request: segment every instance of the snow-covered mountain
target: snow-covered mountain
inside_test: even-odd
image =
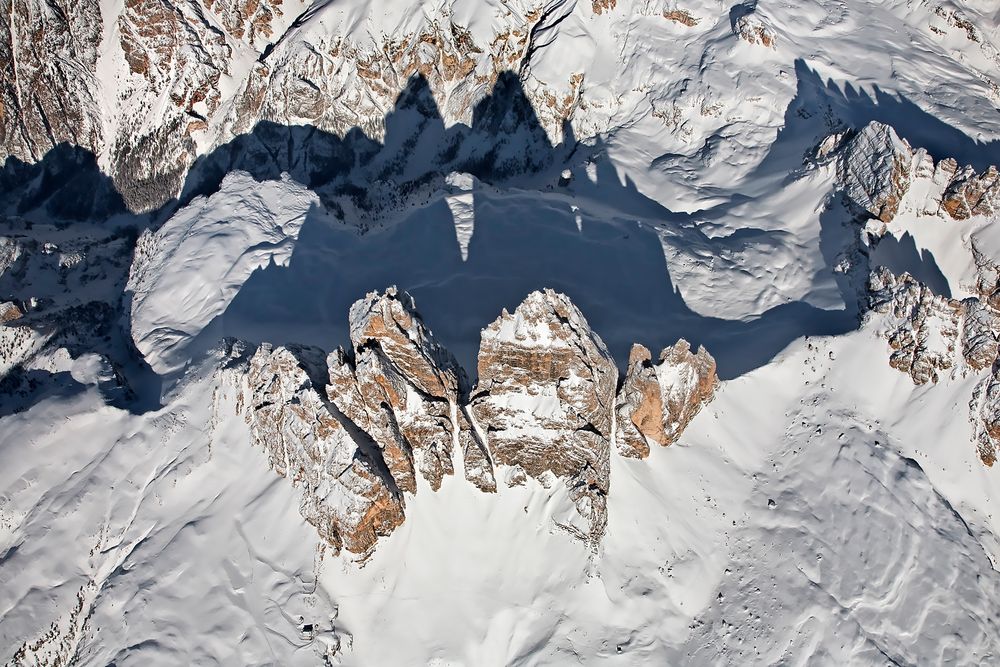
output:
[[[1000,9],[987,0],[776,1],[572,0],[390,0],[8,0],[0,6],[0,648],[0,662],[16,665],[1000,664],[1000,233]]]

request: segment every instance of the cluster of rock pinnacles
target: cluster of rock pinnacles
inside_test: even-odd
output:
[[[432,337],[409,295],[392,288],[357,301],[350,310],[351,349],[326,353],[314,347],[261,345],[253,353],[233,351],[240,401],[254,443],[267,451],[272,468],[301,489],[301,513],[334,549],[369,555],[378,541],[403,522],[407,494],[416,494],[421,478],[433,490],[439,489],[445,476],[457,471],[484,493],[496,492],[501,471],[505,485],[523,484],[529,476],[549,485],[558,479],[565,484],[581,520],[580,537],[595,545],[606,530],[611,448],[623,456],[645,458],[652,442],[664,446],[675,442],[694,415],[712,397],[718,381],[713,358],[701,347],[695,354],[685,340],[665,350],[656,364],[645,347],[634,345],[623,383],[618,387],[618,370],[605,345],[566,296],[550,290],[532,292],[511,314],[506,311],[483,331],[475,387],[451,354]]]

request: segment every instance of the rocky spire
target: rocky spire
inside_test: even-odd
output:
[[[302,489],[300,512],[336,550],[343,548],[355,554],[369,554],[379,536],[387,535],[403,522],[403,499],[376,453],[364,447],[364,436],[353,431],[334,414],[315,385],[323,379],[324,353],[314,348],[293,346],[273,348],[265,344],[250,359],[246,374],[243,401],[254,444],[264,449],[274,470]]]
[[[458,405],[464,374],[452,355],[436,341],[420,317],[410,296],[391,287],[382,294],[372,292],[351,307],[350,324],[353,355],[338,351],[329,357],[329,398],[357,425],[368,432],[379,446],[397,484],[405,491],[416,492],[416,472],[420,473],[435,491],[440,487],[443,477],[454,472],[452,459],[455,446],[472,449],[474,478],[480,480],[479,486],[488,486],[492,476],[486,455],[470,445],[476,440],[470,431],[464,444],[459,436],[461,411]]]
[[[674,443],[701,408],[712,399],[718,382],[715,359],[702,347],[692,354],[688,341],[681,339],[672,347],[663,349],[658,365],[652,362],[650,351],[640,344],[632,345],[627,373],[617,401],[617,447],[621,455],[641,459],[649,455],[651,443],[667,446]]]
[[[303,489],[301,512],[335,548],[368,554],[378,539],[403,522],[405,493],[415,493],[421,475],[435,491],[460,464],[467,480],[484,492],[497,492],[495,467],[503,466],[513,485],[531,476],[547,487],[555,479],[565,484],[580,519],[563,526],[595,546],[606,530],[613,426],[617,409],[620,454],[640,458],[649,454],[649,443],[672,444],[713,393],[718,381],[713,358],[701,347],[695,354],[685,340],[663,351],[656,365],[647,349],[634,346],[627,377],[616,402],[617,369],[605,346],[567,296],[548,290],[533,292],[511,313],[506,311],[482,332],[477,385],[470,390],[465,373],[425,326],[410,296],[391,287],[383,293],[370,293],[350,308],[351,350],[336,349],[331,355],[310,347],[262,345],[246,364],[243,399],[253,439],[267,451],[273,469]]]
[[[506,311],[483,331],[478,363],[479,379],[471,399],[472,414],[488,436],[488,450],[497,464],[519,468],[536,479],[549,472],[565,480],[580,515],[589,522],[588,537],[595,541],[601,537],[606,527],[606,497],[609,487],[609,458],[613,404],[618,372],[605,346],[567,296],[549,290],[531,292],[512,314]]]

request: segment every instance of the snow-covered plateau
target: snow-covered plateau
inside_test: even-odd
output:
[[[0,634],[0,665],[62,665],[1000,665],[1000,170],[1000,5],[988,0],[127,0],[0,0]]]

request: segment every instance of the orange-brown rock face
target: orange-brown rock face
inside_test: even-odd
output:
[[[663,11],[663,17],[669,20],[683,25],[689,27],[693,27],[698,24],[698,19],[693,16],[689,11],[681,9],[675,9],[673,10],[667,10]]]
[[[302,490],[301,513],[336,550],[343,548],[355,554],[369,554],[379,537],[387,535],[404,520],[403,501],[378,459],[367,452],[330,410],[314,382],[324,380],[324,353],[313,348],[295,347],[271,348],[265,344],[250,358],[242,400],[254,442],[267,452],[272,468]]]
[[[993,369],[988,376],[977,385],[970,403],[970,411],[975,432],[977,451],[982,462],[986,465],[992,467],[1000,453],[1000,369]]]
[[[0,324],[5,324],[16,320],[22,317],[24,313],[16,303],[12,302],[0,302]]]
[[[873,312],[882,315],[883,332],[890,345],[890,366],[908,374],[917,385],[938,381],[940,371],[952,370],[963,375],[986,373],[975,388],[969,407],[978,453],[984,464],[992,466],[1000,449],[1000,366],[997,362],[1000,350],[1000,312],[991,304],[998,277],[997,267],[974,249],[979,273],[977,286],[981,297],[970,297],[960,301],[933,294],[929,288],[905,273],[897,277],[882,266],[872,273],[869,281],[870,305]]]
[[[736,20],[733,28],[736,35],[741,39],[751,44],[760,45],[769,48],[773,48],[776,41],[776,36],[772,27],[762,18],[755,11],[741,16]]]
[[[223,34],[205,21],[202,8],[195,3],[172,3],[165,0],[127,0],[117,22],[121,50],[130,74],[121,84],[122,112],[116,134],[109,142],[115,183],[128,206],[135,211],[150,209],[177,193],[196,151],[193,135],[206,129],[208,119],[221,104],[220,79],[228,71],[232,50]]]
[[[615,8],[618,0],[592,0],[592,9],[594,13],[599,15],[605,12],[609,12]]]
[[[973,369],[977,371],[989,368],[996,362],[998,354],[998,341],[997,337],[1000,332],[1000,313],[976,298],[969,298],[962,301],[962,350],[966,363]]]
[[[672,347],[663,350],[658,364],[653,364],[649,350],[642,345],[634,345],[630,354],[628,371],[617,401],[617,446],[621,455],[641,459],[649,455],[651,443],[667,446],[676,442],[694,416],[712,399],[718,380],[715,361],[702,346],[693,354],[689,344],[683,339]]]
[[[506,312],[483,331],[478,363],[480,377],[471,397],[471,412],[488,438],[486,445],[495,463],[515,467],[540,480],[547,472],[565,480],[580,515],[587,521],[589,539],[597,541],[606,527],[606,497],[609,487],[609,455],[613,405],[618,371],[599,337],[592,331],[581,313],[566,296],[549,290],[530,294],[513,314]]]
[[[353,305],[350,316],[353,359],[340,351],[331,356],[329,397],[345,415],[370,434],[382,450],[384,458],[400,488],[411,493],[416,491],[416,472],[420,473],[435,490],[440,487],[443,477],[454,472],[452,457],[455,446],[464,446],[458,432],[460,425],[459,394],[464,375],[453,356],[437,343],[418,315],[411,297],[390,287],[384,294],[371,293]],[[479,459],[473,467],[474,481],[481,487],[492,482],[487,457]],[[466,443],[474,442],[475,436],[470,432]]]
[[[365,395],[365,391],[371,389],[366,382],[360,382],[356,376],[352,359],[342,350],[337,350],[328,357],[329,384],[327,388],[328,397],[355,425],[370,436],[381,451],[382,456],[399,489],[411,493],[416,493],[416,480],[413,453],[409,444],[403,437],[396,422],[391,406],[381,400],[381,388],[376,385],[374,393]]]
[[[281,0],[203,0],[205,7],[218,17],[223,27],[234,39],[243,41],[252,46],[262,49],[275,34],[272,25],[275,18],[283,16]]]
[[[828,145],[838,152],[838,178],[845,195],[858,208],[884,223],[889,223],[895,218],[905,198],[908,210],[919,215],[945,215],[955,220],[964,220],[971,217],[993,215],[1000,210],[1000,173],[994,165],[978,173],[972,166],[960,167],[952,157],[937,162],[923,149],[913,150],[906,141],[900,138],[892,127],[873,121],[842,142],[839,135],[829,136],[817,155],[823,157]],[[916,199],[906,197],[915,182],[923,182]]]
[[[973,216],[994,214],[1000,207],[1000,175],[995,166],[991,166],[982,173],[977,173],[970,167],[966,167],[956,174],[942,197],[941,205],[944,211],[957,220],[963,220]]]

